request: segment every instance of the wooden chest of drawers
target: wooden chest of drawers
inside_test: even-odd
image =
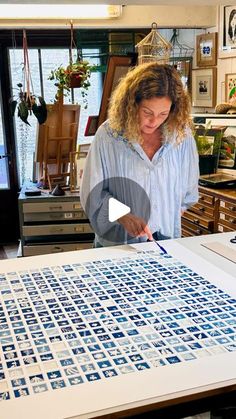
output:
[[[203,187],[199,187],[199,193],[200,197],[198,203],[193,206],[184,213],[182,217],[182,236],[185,237],[195,235],[209,234],[219,232],[227,232],[236,230],[236,189],[212,189]]]

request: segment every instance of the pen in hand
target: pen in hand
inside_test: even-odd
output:
[[[154,242],[160,249],[164,254],[167,254],[167,252],[165,248],[158,243],[158,241],[153,238],[152,240],[147,239],[147,242]]]

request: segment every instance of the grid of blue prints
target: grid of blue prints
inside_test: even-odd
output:
[[[58,266],[50,266],[38,269],[0,274],[0,346],[1,352],[0,375],[0,400],[6,400],[98,380],[104,380],[121,375],[188,361],[236,350],[236,300],[168,254],[160,255],[158,251],[135,252],[133,257],[129,257]]]

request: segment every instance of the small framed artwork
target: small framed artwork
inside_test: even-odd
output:
[[[203,69],[196,69],[192,70],[192,106],[197,107],[214,107],[216,103],[216,68],[207,68]]]
[[[98,115],[91,115],[93,116],[89,116],[87,122],[84,134],[84,136],[94,136],[98,127]]]
[[[234,73],[226,74],[225,77],[225,102],[229,103],[234,102],[236,102],[236,72]]]
[[[209,33],[205,34],[201,34],[196,37],[196,41],[197,61],[197,66],[201,67],[216,66],[217,64],[217,33]]]
[[[236,57],[236,5],[228,5],[224,6],[220,6],[219,19],[219,58]]]

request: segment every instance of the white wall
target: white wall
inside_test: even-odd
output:
[[[202,33],[207,32],[218,32],[218,46],[217,57],[218,55],[217,64],[217,87],[216,104],[222,103],[226,101],[225,94],[225,75],[228,73],[236,73],[236,52],[235,57],[231,57],[227,58],[227,56],[223,58],[219,57],[220,53],[221,42],[222,18],[220,11],[220,5],[217,8],[217,14],[216,25],[213,27],[209,27],[206,31],[202,31]],[[201,112],[205,112],[209,113],[215,111],[215,108],[199,108],[193,107],[193,113]],[[194,59],[194,64],[193,68],[198,68],[196,65],[196,52],[195,50]]]

